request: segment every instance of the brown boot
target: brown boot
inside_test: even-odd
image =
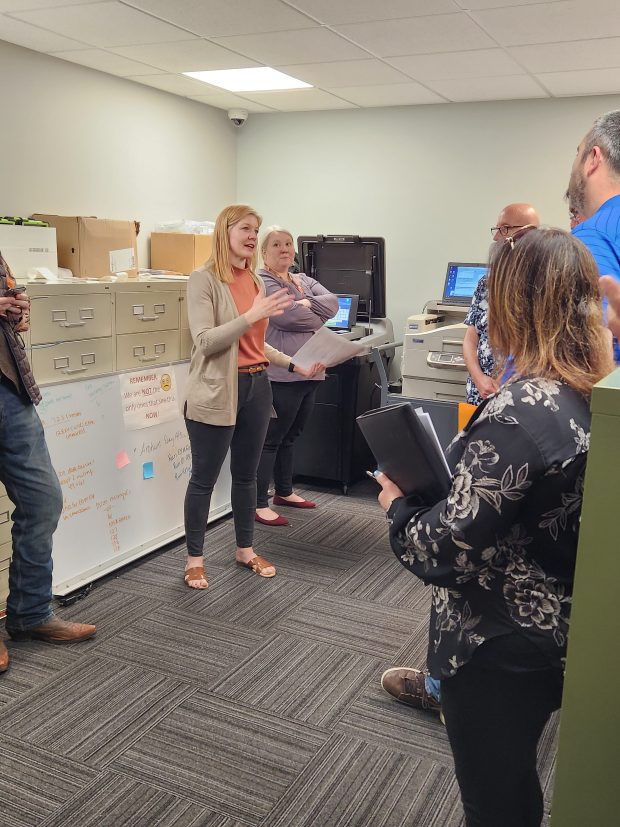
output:
[[[76,623],[63,620],[54,616],[46,622],[23,631],[7,630],[11,638],[18,641],[30,640],[34,639],[53,644],[67,644],[81,641],[94,637],[97,628],[93,625]]]
[[[10,661],[9,654],[5,644],[1,639],[0,641],[0,673],[4,672],[8,669]]]

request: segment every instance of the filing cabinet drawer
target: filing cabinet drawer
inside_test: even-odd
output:
[[[31,362],[35,378],[39,384],[80,379],[113,372],[113,341],[112,337],[100,339],[90,339],[72,342],[62,342],[55,345],[32,347]]]
[[[189,329],[185,328],[181,328],[180,333],[180,352],[179,359],[188,359],[190,358],[193,345],[193,340]]]
[[[8,583],[9,565],[8,560],[5,562],[0,562],[0,611],[4,611],[8,597],[8,590],[9,592]]]
[[[117,336],[117,370],[122,370],[147,367],[179,360],[179,330],[174,330],[159,332]]]
[[[10,540],[7,542],[3,542],[0,546],[0,570],[6,566],[7,566],[12,556],[12,541]]]
[[[0,497],[0,552],[3,545],[7,543],[9,544],[9,555],[10,557],[11,534],[12,521],[10,516],[14,507],[7,495]],[[0,560],[4,559],[0,554]]]
[[[93,293],[84,295],[67,295],[32,297],[31,302],[31,345],[47,343],[71,341],[92,338],[101,338],[111,336],[112,330],[111,305],[110,295]]]
[[[171,291],[145,291],[138,293],[118,293],[116,297],[116,334],[141,333],[153,331],[179,329],[179,293]]]

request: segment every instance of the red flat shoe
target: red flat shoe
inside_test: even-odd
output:
[[[273,496],[273,505],[278,506],[284,506],[307,509],[315,508],[317,504],[309,500],[304,500],[297,502],[293,501],[289,501],[277,495]]]
[[[271,526],[284,526],[289,525],[289,522],[286,518],[279,515],[275,518],[271,519],[264,518],[255,513],[255,521],[261,524]]]

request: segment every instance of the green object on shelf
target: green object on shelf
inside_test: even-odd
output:
[[[5,216],[0,218],[0,224],[9,225],[33,226],[48,227],[48,223],[43,221],[15,216]]]

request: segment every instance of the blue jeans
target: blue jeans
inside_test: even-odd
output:
[[[441,704],[441,681],[433,678],[428,674],[425,678],[425,688],[427,693],[432,696]]]
[[[7,607],[6,627],[11,630],[22,631],[44,622],[52,616],[52,538],[62,510],[63,500],[60,484],[51,463],[41,422],[35,408],[30,401],[20,396],[7,379],[0,380],[0,479],[14,505],[12,533],[13,554],[9,570],[9,592]]]

